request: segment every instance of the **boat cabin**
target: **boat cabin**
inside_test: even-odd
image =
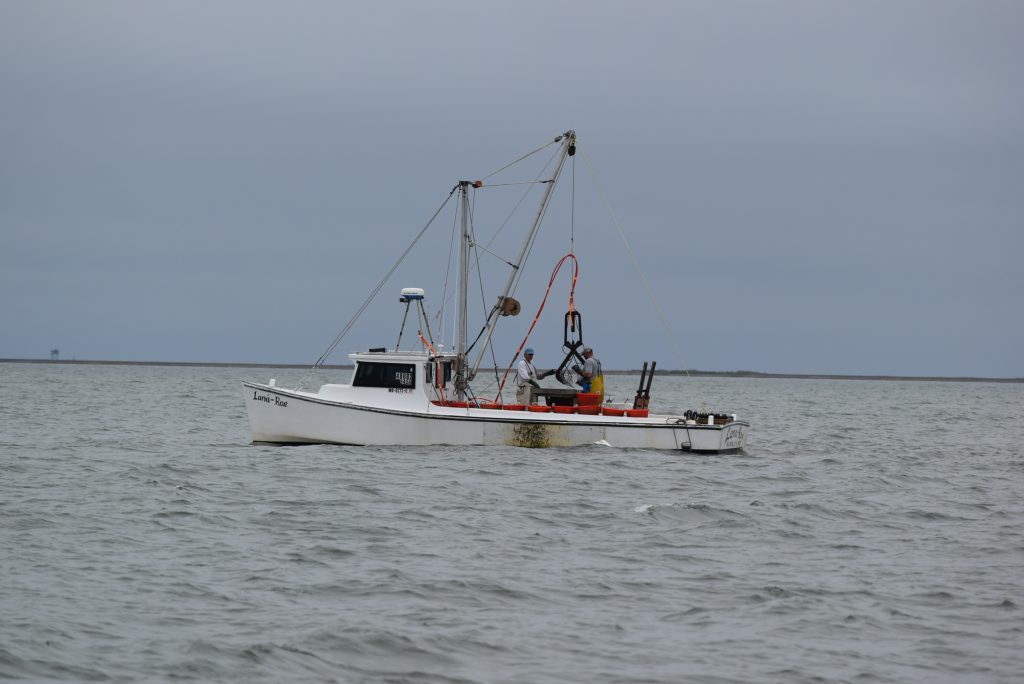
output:
[[[338,401],[371,402],[376,405],[393,407],[397,404],[422,407],[426,402],[441,400],[443,392],[446,397],[454,393],[452,378],[456,355],[452,354],[433,355],[428,352],[414,351],[391,351],[373,349],[366,352],[358,352],[348,355],[355,365],[349,384],[325,384],[320,389],[320,393]],[[437,379],[439,373],[441,378],[440,389]]]

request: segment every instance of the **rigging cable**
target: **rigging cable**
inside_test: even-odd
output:
[[[489,242],[480,249],[515,269],[517,267],[513,264],[496,254],[489,249],[529,195],[535,185],[549,183],[551,180],[540,180],[541,176],[545,173],[558,154],[558,150],[556,150],[537,174],[537,179],[525,183],[529,186],[510,211],[508,215],[488,241]],[[484,177],[486,179],[510,167],[537,152],[546,148],[550,143],[503,167],[496,172]],[[448,301],[454,294],[445,296],[442,305],[442,310],[447,308]],[[453,219],[453,245],[457,219],[457,214]],[[473,265],[474,270],[479,268],[479,254]],[[481,187],[486,188],[500,187],[500,185],[492,185],[488,184]],[[451,262],[451,249],[450,247],[449,260],[449,269]],[[477,191],[482,188],[473,188]]]
[[[530,185],[545,184],[551,182],[548,180],[535,180],[531,181],[526,181],[503,183],[493,183],[483,186],[489,188],[502,187],[506,187],[524,185]]]
[[[571,192],[570,207],[571,211],[570,222],[570,253],[574,253],[574,239],[575,217],[575,155],[573,154],[571,162]]]
[[[575,153],[571,158],[571,183],[570,206],[570,254],[574,253],[575,204]],[[570,320],[573,326],[575,325],[575,318],[571,316],[574,310],[574,299],[573,297],[575,285],[575,275],[574,277],[569,299],[569,308]]]
[[[547,143],[524,155],[512,162],[489,174],[484,176],[482,180],[485,180],[516,164],[541,151],[549,146],[557,143],[561,140],[562,136],[559,137]]]
[[[540,180],[557,156],[559,151],[556,149],[545,164],[537,174],[535,180],[527,183],[529,186],[509,213],[509,214],[496,231],[485,247],[490,247],[504,228],[515,214],[533,189],[532,186],[545,184],[552,182],[549,180]],[[499,187],[501,185],[488,185],[483,186],[484,188]],[[518,162],[514,162],[506,166],[502,169],[506,169]],[[491,174],[484,179],[495,175]],[[522,157],[519,161],[527,157]]]
[[[441,301],[441,305],[435,317],[439,322],[440,343],[443,344],[444,340],[444,314],[447,309],[447,302],[448,298],[447,293],[452,266],[455,237],[457,229],[458,213],[453,211],[453,221],[448,256],[448,261],[446,266],[444,286]],[[453,333],[451,339],[455,339],[454,326],[453,322]]]
[[[353,316],[327,349],[318,359],[310,370],[321,368],[323,364],[347,333],[358,318],[365,310],[411,251],[446,205],[459,187],[457,184],[451,191],[446,199],[416,236],[412,242],[378,284]]]
[[[474,195],[474,209],[470,217],[469,226],[471,246],[474,250],[475,256],[475,270],[477,275],[481,298],[481,302],[482,310],[486,311],[486,296],[482,276],[482,271],[479,267],[480,256],[479,251],[481,249],[487,250],[480,247],[475,239],[475,225],[473,219],[475,215],[475,192]],[[473,345],[480,339],[479,333],[477,337],[474,341]],[[467,355],[472,345],[466,349]]]
[[[522,265],[527,262],[538,237],[540,230],[534,232],[530,239],[529,244],[525,252],[522,260],[513,277],[513,284],[509,291],[509,295],[514,294],[523,275]],[[543,207],[536,223],[539,226],[543,221],[550,204],[543,205]]]
[[[475,245],[480,249],[506,264],[516,271],[521,265],[517,266],[489,250],[490,247],[518,210],[533,189],[529,186],[485,246]],[[496,304],[485,317],[484,322],[477,336],[474,340],[467,348],[467,353],[471,351],[487,330],[491,320],[499,311],[499,307]],[[559,150],[556,150],[547,161],[537,174],[537,179],[527,184],[531,185],[550,183],[550,180],[540,180],[557,156]],[[541,147],[527,155],[503,167],[499,171],[506,169],[548,146],[554,143],[550,143]],[[473,268],[479,272],[480,256],[477,252],[476,259],[473,264]],[[445,300],[442,305],[442,309],[447,308],[448,300],[451,296],[446,296]],[[484,185],[483,188],[500,187],[496,185]],[[484,177],[487,178],[493,176],[496,172]],[[527,253],[524,257],[523,263],[526,261]],[[513,292],[509,292],[509,297],[514,293],[514,287]],[[493,355],[494,353],[493,346],[491,350]],[[453,226],[453,236],[454,234],[454,224]],[[495,367],[497,370],[497,365],[495,362]],[[481,188],[474,188],[478,190]],[[484,305],[486,309],[486,302]]]
[[[584,161],[593,178],[595,184],[615,227],[627,250],[646,290],[649,297],[654,305],[660,320],[674,348],[680,367],[689,378],[689,373],[683,361],[682,353],[678,343],[669,326],[666,318],[660,305],[655,297],[646,277],[619,223],[612,210],[607,198],[587,155],[583,154]]]

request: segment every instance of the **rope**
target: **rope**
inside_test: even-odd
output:
[[[536,180],[525,183],[529,186],[509,213],[505,220],[501,224],[495,232],[487,244],[487,247],[490,247],[504,228],[513,217],[532,190],[532,186],[549,182],[540,180],[541,176],[545,174],[547,170],[558,155],[558,149],[554,152],[537,174]],[[499,187],[495,185],[493,186],[483,186],[486,187]],[[511,166],[511,164],[505,167]]]
[[[572,168],[571,169],[571,191],[570,206],[571,210],[570,223],[570,246],[569,253],[574,253],[575,208],[575,154],[571,159]],[[575,284],[575,275],[574,277],[569,299],[569,310],[571,326],[575,327],[575,321],[572,315],[574,308],[574,301],[573,296]]]
[[[570,206],[571,210],[570,225],[570,253],[574,252],[574,240],[575,218],[575,154],[572,158],[571,181],[571,195]]]
[[[523,264],[518,267],[497,254],[488,249],[495,242],[500,234],[532,191],[532,187],[528,187],[485,246],[480,245],[474,241],[474,246],[514,269],[521,268]],[[495,306],[486,317],[482,328],[474,342],[467,347],[467,353],[473,349],[486,330],[492,316],[499,310]],[[547,161],[537,175],[538,180],[526,184],[532,186],[550,181],[539,181],[540,177],[548,170],[558,153],[557,149]],[[439,313],[446,311],[451,298],[455,296],[455,292],[450,295],[444,294],[442,305]],[[480,265],[480,252],[474,252],[475,258],[471,269],[479,271]],[[454,237],[456,229],[457,215],[453,220],[452,246],[454,243]],[[449,271],[452,257],[452,247],[450,244],[449,257]],[[453,319],[452,339],[455,339],[455,320]],[[525,156],[506,166],[502,170],[526,158]],[[537,152],[552,144],[550,143],[533,152]],[[445,293],[447,293],[447,275],[446,277]],[[514,294],[514,288],[509,293],[509,297]],[[528,252],[524,257],[524,264],[528,256]],[[493,185],[483,187],[498,187]],[[492,346],[492,357],[494,351]],[[486,302],[484,308],[486,309]]]
[[[448,299],[447,292],[452,268],[453,254],[458,216],[457,212],[453,212],[453,221],[448,256],[448,260],[446,265],[444,286],[441,301],[441,305],[435,317],[439,322],[440,343],[444,344],[445,322],[444,315],[447,308]],[[451,340],[454,339],[454,328]]]
[[[541,151],[551,145],[555,144],[561,140],[561,135],[559,138],[545,144],[526,154],[512,162],[489,174],[484,176],[482,180],[485,180],[516,164]]]
[[[442,204],[427,223],[420,231],[412,242],[378,284],[357,311],[323,354],[316,361],[311,370],[319,369],[351,328],[357,319],[365,310],[422,237],[453,196],[459,186],[455,186]]]
[[[487,184],[477,189],[488,189],[492,188],[525,185],[545,184],[552,182],[549,180],[535,180],[533,181],[509,182],[507,183]]]
[[[615,227],[627,250],[638,273],[650,299],[654,305],[659,318],[674,348],[680,367],[689,378],[689,373],[683,361],[682,353],[678,343],[668,324],[662,309],[656,298],[642,269],[619,223],[612,210],[607,198],[587,155],[580,150],[585,163],[593,178],[595,184]]]
[[[491,251],[478,243],[474,242],[473,247],[495,258],[505,264],[515,269],[515,264],[514,264],[503,257]],[[478,254],[476,261],[477,265],[480,259]],[[479,272],[479,268],[475,269]]]
[[[572,259],[574,264],[574,268],[569,300],[570,311],[572,309],[575,286],[578,279],[579,271],[579,264],[574,254],[570,253],[561,258],[552,272],[547,288],[539,308],[524,338],[516,351],[510,364],[506,370],[501,380],[495,400],[496,402],[500,401],[501,393],[507,380],[507,377],[522,350],[525,346],[544,308],[554,282],[561,267],[568,259]]]

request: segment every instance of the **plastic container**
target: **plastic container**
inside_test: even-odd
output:
[[[648,417],[649,413],[649,409],[626,409],[625,412],[627,417],[640,418],[644,418]]]
[[[489,402],[481,402],[478,407],[482,409],[495,410],[499,410],[503,407],[501,404]]]
[[[556,406],[551,407],[554,413],[563,414],[571,414],[576,413],[578,407],[572,406],[560,406],[556,405]]]
[[[598,393],[577,393],[577,402],[578,406],[597,406],[601,404],[602,395]]]
[[[501,407],[505,410],[516,411],[522,411],[526,408],[524,405],[514,404],[505,404]]]
[[[608,416],[621,417],[625,415],[625,409],[619,409],[604,407],[602,410],[602,414]]]
[[[601,406],[578,406],[578,413],[582,415],[598,415],[601,410]]]
[[[468,402],[448,401],[446,404],[446,406],[457,408],[468,408],[469,405]]]
[[[536,413],[547,413],[551,412],[551,407],[544,405],[528,405],[527,408],[528,411]]]

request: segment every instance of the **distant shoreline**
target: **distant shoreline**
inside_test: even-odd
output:
[[[1024,378],[995,378],[960,376],[904,376],[784,373],[768,373],[753,371],[658,370],[656,374],[664,376],[717,377],[728,378],[858,380],[917,381],[948,382],[1024,383]],[[154,361],[64,360],[13,358],[0,358],[0,363],[22,363],[64,365],[119,365],[181,367],[310,369],[310,364],[233,363],[229,362],[188,362]],[[640,375],[640,369],[632,370],[605,370],[606,375]],[[345,365],[325,365],[320,368],[332,370],[344,370],[354,368],[350,363]]]

